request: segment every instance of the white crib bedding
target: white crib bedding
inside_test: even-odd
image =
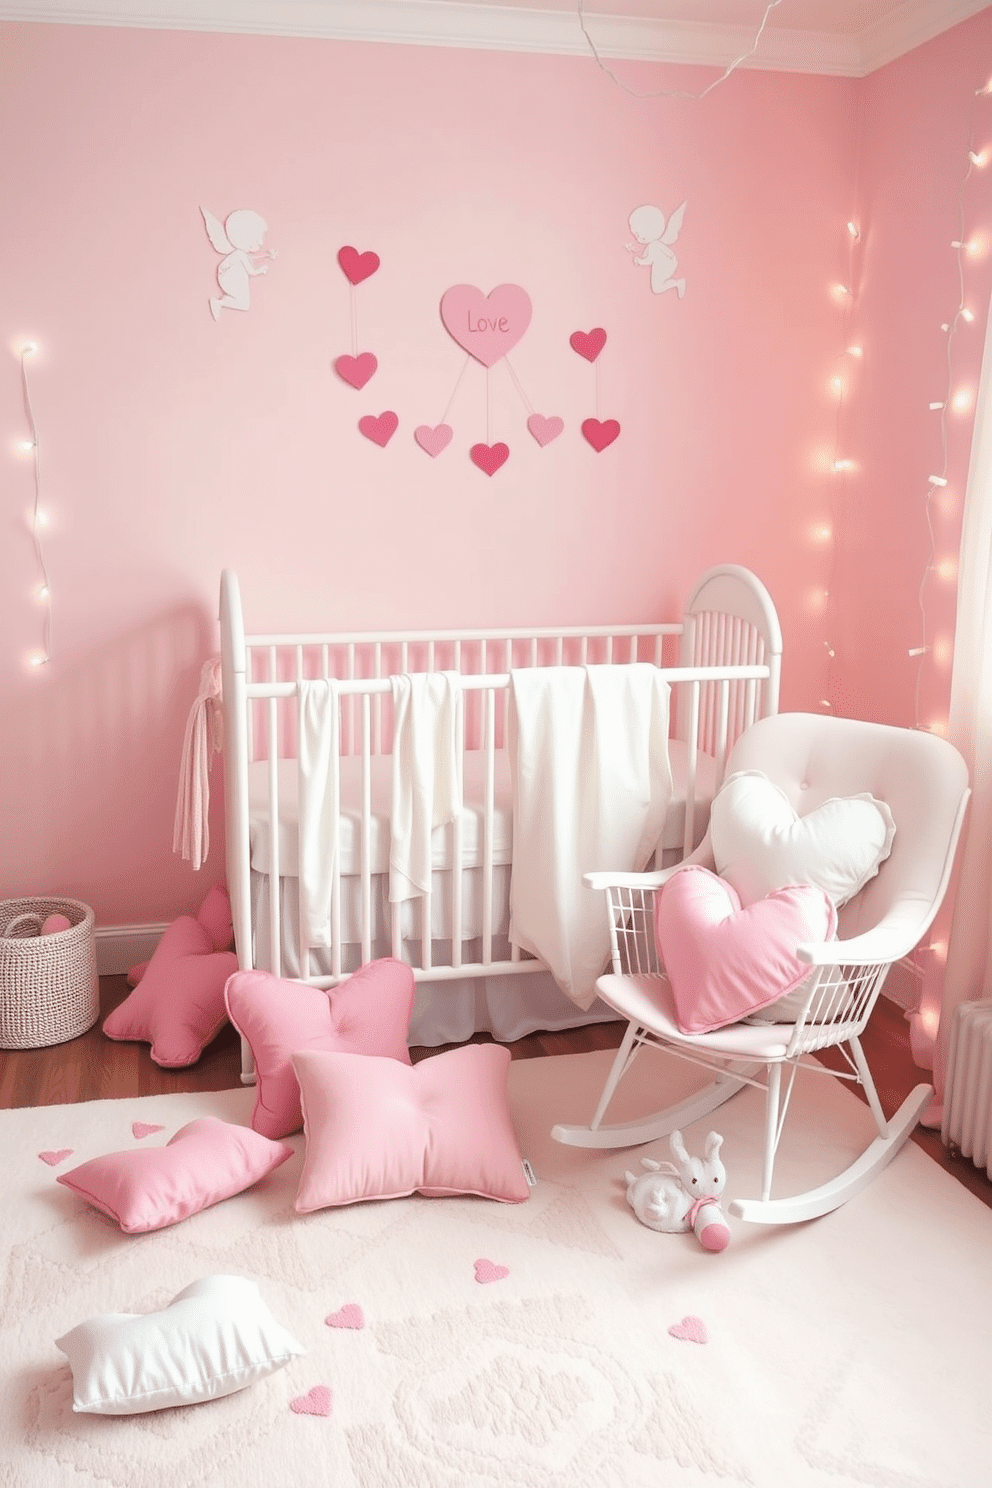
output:
[[[557,986],[549,972],[538,971],[521,975],[418,981],[410,1043],[433,1047],[466,1040],[477,1030],[488,1030],[499,1040],[512,1041],[537,1030],[554,1031],[617,1017],[599,998],[584,1013]],[[285,977],[332,975],[330,952],[311,949],[306,971],[301,970],[299,950],[298,776],[295,758],[279,763],[279,967]],[[341,869],[340,922],[343,970],[354,970],[361,960],[362,904],[360,808],[362,757],[346,756],[341,759]],[[461,936],[463,961],[481,960],[484,873],[482,868],[484,751],[465,752],[462,854]],[[392,757],[380,755],[370,759],[370,948],[372,957],[393,955],[389,901],[389,823],[392,776]],[[270,928],[270,831],[266,761],[249,766],[251,893],[255,965],[276,966]],[[512,837],[512,796],[507,753],[496,751],[494,776],[492,914],[494,959],[511,954],[508,940]],[[434,830],[430,914],[434,964],[451,963],[453,834],[451,825]],[[687,751],[683,741],[669,741],[673,786],[661,844],[664,862],[677,861],[682,856],[687,782]],[[696,768],[694,839],[697,843],[705,831],[716,778],[716,760],[700,752]],[[408,900],[399,905],[403,956],[421,966],[422,901]]]
[[[462,832],[462,864],[467,871],[481,866],[483,860],[485,751],[469,750],[464,753]],[[362,757],[341,757],[341,827],[339,845],[342,878],[361,874],[361,823]],[[370,757],[370,874],[388,874],[390,805],[392,792],[392,756],[376,755]],[[279,806],[279,876],[297,877],[299,869],[299,832],[298,775],[296,759],[279,760],[277,782]],[[271,863],[270,816],[268,805],[268,762],[260,761],[249,765],[250,863],[253,871],[268,875]],[[668,744],[673,786],[660,847],[665,854],[682,855],[687,786],[687,747],[683,741],[673,740]],[[504,867],[512,862],[512,794],[507,751],[496,750],[494,757],[493,864]],[[716,776],[716,760],[699,752],[696,767],[694,842],[700,841],[707,822]],[[454,860],[454,832],[451,824],[435,829],[432,839],[432,862],[435,873],[450,871]]]

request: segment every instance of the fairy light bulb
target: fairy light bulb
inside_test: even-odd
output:
[[[846,348],[846,354],[856,359],[862,358],[864,354],[863,349],[860,345],[852,344]]]

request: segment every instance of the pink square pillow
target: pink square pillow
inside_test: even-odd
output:
[[[104,1035],[115,1041],[139,1041],[151,1043],[151,1058],[162,1067],[183,1067],[194,1064],[228,1019],[224,1001],[224,986],[229,976],[238,968],[234,952],[216,950],[216,926],[191,916],[181,916],[167,926],[134,991],[103,1022]]]
[[[409,1066],[390,1059],[311,1051],[298,1053],[292,1058],[301,1087],[307,1152],[295,1206],[301,1213],[363,1200],[401,1197],[417,1192],[430,1196],[471,1194],[511,1203],[527,1199],[528,1187],[509,1109],[507,1087],[510,1053],[504,1046],[470,1043]]]
[[[811,967],[794,954],[799,944],[824,942],[834,937],[838,917],[831,898],[823,889],[805,884],[778,889],[744,909],[733,886],[701,866],[692,866],[677,871],[655,895],[655,928],[657,948],[671,985],[678,1025],[685,1034],[705,1033],[737,1021],[773,1003],[799,986],[811,973]]]
[[[291,1060],[296,1051],[311,1049],[383,1056],[410,1064],[407,1036],[415,998],[415,983],[411,967],[393,958],[383,958],[367,964],[336,988],[324,990],[297,981],[283,980],[263,971],[243,971],[231,976],[224,998],[231,1021],[252,1050],[256,1074],[256,1097],[251,1119],[253,1129],[275,1140],[300,1129],[303,1123],[298,1081]]]
[[[162,1147],[141,1147],[100,1156],[58,1176],[57,1180],[118,1222],[124,1233],[141,1233],[163,1228],[248,1188],[292,1156],[294,1149],[288,1144],[274,1142],[245,1127],[207,1116],[186,1124]]]

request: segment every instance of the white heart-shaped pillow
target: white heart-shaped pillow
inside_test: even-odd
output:
[[[806,815],[799,816],[781,788],[759,771],[744,771],[728,777],[713,801],[710,818],[710,838],[717,873],[734,887],[744,905],[754,903],[776,889],[793,884],[812,884],[824,890],[837,908],[855,895],[876,873],[890,852],[896,827],[890,808],[870,795],[828,799]]]

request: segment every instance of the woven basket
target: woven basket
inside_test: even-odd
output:
[[[30,898],[0,901],[0,1049],[40,1048],[72,1039],[88,1030],[99,1017],[99,984],[96,965],[93,909],[77,900]],[[61,914],[71,922],[69,929],[41,936],[41,925],[51,914]]]

